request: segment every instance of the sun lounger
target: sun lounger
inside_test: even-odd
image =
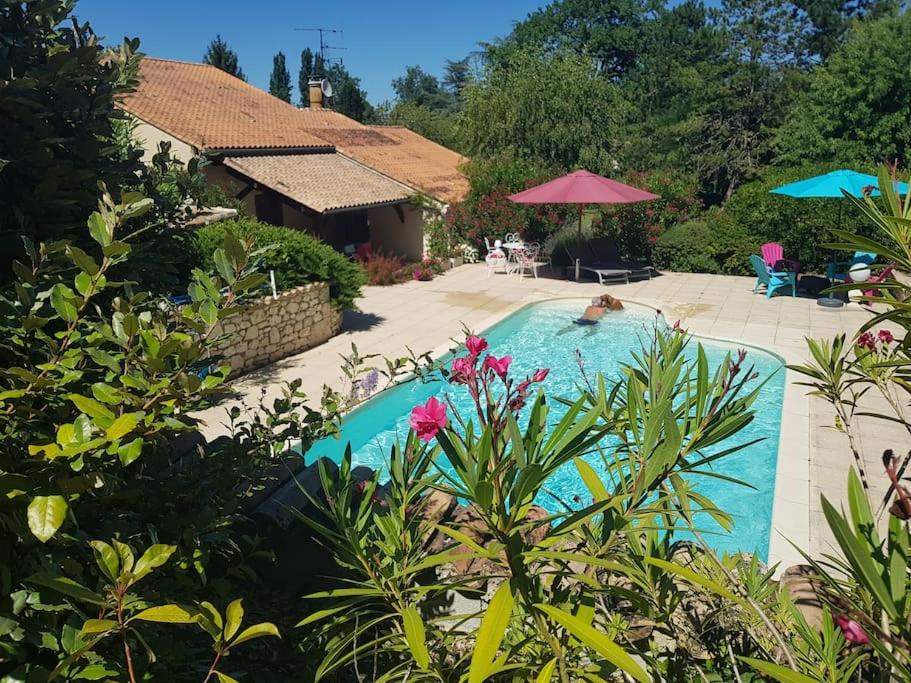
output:
[[[594,256],[595,260],[602,269],[619,269],[628,270],[630,278],[635,279],[652,278],[656,272],[654,268],[647,264],[623,260],[620,256],[616,240],[608,238],[598,238],[590,242],[589,246]]]
[[[591,257],[586,258],[585,252],[580,250],[575,246],[564,245],[564,249],[573,265],[577,261],[577,257],[580,262],[580,270],[594,274],[602,285],[607,283],[616,282],[628,283],[632,272],[628,269],[611,266],[594,261]]]

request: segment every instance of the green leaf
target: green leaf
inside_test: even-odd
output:
[[[145,413],[141,412],[126,413],[118,417],[106,430],[105,437],[112,441],[119,439],[131,432],[138,424]]]
[[[62,594],[80,601],[100,606],[105,604],[104,598],[100,595],[66,577],[61,577],[46,573],[38,573],[31,576],[27,579],[28,582],[52,589]]]
[[[37,496],[33,498],[28,507],[27,514],[29,529],[42,543],[47,542],[56,532],[64,522],[68,508],[67,500],[61,495],[52,495],[50,496]]]
[[[80,272],[75,276],[74,281],[76,291],[84,297],[89,296],[93,290],[93,282],[91,276],[84,272]]]
[[[320,610],[309,615],[294,626],[296,627],[300,627],[308,625],[334,615],[340,612],[351,609],[348,605],[342,605],[342,606],[321,610]]]
[[[776,664],[752,658],[744,657],[737,658],[746,663],[764,675],[769,676],[781,683],[817,683],[817,679],[792,670],[786,667]]]
[[[585,461],[580,458],[574,458],[574,464],[582,479],[592,496],[595,502],[600,502],[608,499],[610,496],[602,481],[591,466]]]
[[[105,633],[117,627],[117,622],[109,619],[87,619],[84,623],[80,631],[81,634],[86,635]]]
[[[675,563],[652,557],[646,557],[645,562],[649,564],[663,569],[679,576],[694,584],[701,586],[720,596],[732,601],[748,609],[749,607],[745,600],[720,584],[704,577],[690,569]]]
[[[872,593],[875,599],[894,621],[898,616],[898,612],[895,604],[891,599],[889,590],[878,571],[869,546],[861,543],[844,518],[823,495],[821,501],[824,515],[833,534],[848,562],[854,570],[857,582]]]
[[[95,400],[79,394],[72,393],[68,395],[69,400],[82,412],[92,418],[97,419],[114,420],[114,414],[110,409]]]
[[[230,644],[231,648],[251,640],[267,636],[280,638],[280,634],[277,628],[274,624],[267,622],[263,622],[251,626],[243,630]]]
[[[428,668],[430,661],[430,656],[427,648],[425,627],[422,619],[416,608],[412,606],[408,606],[402,613],[404,632],[406,640],[417,665],[420,669],[425,670]]]
[[[96,563],[103,573],[112,583],[116,583],[119,577],[120,569],[120,556],[112,546],[103,541],[98,540],[94,540],[89,542],[92,548]]]
[[[550,683],[552,678],[555,667],[557,663],[557,659],[553,658],[542,668],[535,680],[535,683]]]
[[[52,306],[58,315],[67,322],[74,322],[78,316],[77,300],[73,291],[65,285],[58,283],[51,289],[50,300]]]
[[[241,598],[231,602],[226,608],[224,634],[225,632],[225,641],[229,641],[237,632],[243,619],[244,611]]]
[[[109,385],[102,382],[97,382],[91,385],[92,395],[98,400],[104,403],[112,405],[118,405],[123,401],[122,396],[119,390]]]
[[[139,612],[131,617],[130,621],[135,620],[163,623],[187,624],[196,622],[197,616],[177,605],[171,604],[159,606],[150,607]]]
[[[216,670],[215,674],[218,679],[219,683],[239,683],[236,679],[223,673]]]
[[[117,450],[118,456],[122,465],[127,466],[137,459],[141,454],[144,443],[144,440],[140,437],[120,446]]]
[[[176,549],[176,545],[155,544],[146,549],[135,565],[133,573],[134,580],[137,581],[145,576],[154,569],[166,563]]]
[[[494,595],[489,604],[477,633],[475,649],[471,658],[468,683],[482,683],[490,674],[493,664],[509,623],[515,601],[509,581],[504,581]]]
[[[104,247],[111,243],[113,231],[109,229],[102,215],[98,211],[90,213],[87,223],[91,237],[100,245]]]
[[[536,607],[562,626],[573,636],[581,642],[596,651],[609,662],[641,683],[649,683],[653,680],[639,664],[624,650],[608,637],[580,619],[557,608],[546,604],[535,604]]]
[[[99,270],[99,266],[94,259],[81,249],[74,246],[70,245],[66,247],[66,253],[76,266],[89,275],[93,276],[97,274]]]

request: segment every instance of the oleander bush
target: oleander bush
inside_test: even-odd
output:
[[[241,219],[214,223],[200,228],[195,232],[194,247],[194,261],[203,269],[213,269],[215,264],[211,258],[215,248],[229,233],[239,238],[252,240],[260,249],[259,266],[264,272],[274,270],[277,286],[283,290],[314,282],[325,281],[329,283],[331,299],[336,306],[344,309],[353,307],[367,279],[363,268],[355,261],[338,252],[330,246],[303,232],[290,228],[273,226],[253,219]]]

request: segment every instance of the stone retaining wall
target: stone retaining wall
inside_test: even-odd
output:
[[[328,283],[320,282],[306,285],[282,293],[276,298],[267,296],[247,304],[242,311],[224,321],[217,333],[231,335],[216,348],[232,366],[232,375],[240,374],[300,352],[326,341],[341,329],[342,315],[330,302]]]

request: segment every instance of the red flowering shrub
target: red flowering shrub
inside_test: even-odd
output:
[[[451,241],[467,243],[482,250],[485,236],[491,240],[503,238],[506,233],[518,232],[526,241],[543,241],[563,225],[572,208],[556,205],[527,205],[517,204],[508,199],[511,193],[506,187],[500,186],[484,195],[469,198],[465,201],[450,207],[446,215],[446,225]],[[526,183],[527,188],[546,182],[547,178],[530,178]]]
[[[365,257],[357,259],[365,270],[368,284],[383,286],[401,283],[410,276],[405,271],[402,259],[397,256],[383,254],[379,252],[373,252]]]
[[[658,200],[640,203],[605,207],[600,216],[593,224],[594,232],[599,235],[615,237],[619,241],[620,252],[626,259],[651,261],[653,246],[661,235],[672,226],[686,222],[702,213],[703,205],[697,194],[698,185],[695,177],[679,172],[654,171],[650,172],[632,171],[622,178],[622,182],[651,192],[660,196]]]

